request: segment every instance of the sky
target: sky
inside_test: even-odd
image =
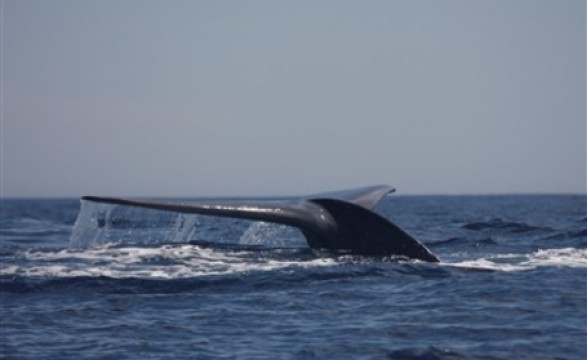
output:
[[[0,0],[1,20],[1,160],[0,197],[75,197],[83,195],[137,196],[252,196],[293,195],[379,184],[393,184],[400,194],[586,193],[586,12],[584,0],[324,0],[268,1],[28,0]]]

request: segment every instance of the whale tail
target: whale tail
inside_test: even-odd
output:
[[[348,249],[357,254],[372,256],[396,256],[432,262],[439,262],[438,258],[419,242],[402,229],[377,213],[351,203],[335,199],[318,199],[312,201],[325,208],[335,220],[337,227],[337,233],[334,243],[328,248],[337,249]]]
[[[90,196],[84,196],[80,200],[94,202],[147,208],[182,213],[218,216],[269,222],[298,227],[305,236],[309,246],[313,248],[346,251],[354,254],[370,256],[397,256],[431,262],[439,262],[438,258],[423,245],[397,226],[372,210],[386,195],[394,191],[392,187],[383,185],[364,188],[319,194],[290,200],[279,204],[274,203],[245,201],[234,203],[216,202],[176,203]]]

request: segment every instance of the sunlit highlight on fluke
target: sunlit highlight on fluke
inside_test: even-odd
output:
[[[301,230],[311,248],[341,251],[359,255],[374,256],[394,256],[431,262],[440,261],[426,247],[390,221],[372,210],[384,196],[395,191],[392,187],[385,185],[374,186],[344,191],[319,194],[290,200],[282,203],[245,201],[232,203],[202,202],[188,204],[90,196],[84,196],[81,200],[94,202],[147,208],[180,213],[210,215],[276,223],[295,227]]]

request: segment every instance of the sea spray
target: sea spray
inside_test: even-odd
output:
[[[297,229],[289,226],[263,222],[255,222],[250,225],[242,235],[239,240],[239,244],[244,245],[262,245],[268,247],[307,247],[306,241],[302,233]]]
[[[70,249],[85,249],[116,245],[154,245],[166,243],[185,243],[193,240],[193,236],[198,224],[198,215],[180,214],[125,206],[102,204],[81,200],[81,207],[70,238]]]

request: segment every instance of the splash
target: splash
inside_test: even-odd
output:
[[[542,249],[530,254],[505,254],[493,255],[473,260],[468,260],[455,263],[448,263],[444,265],[459,267],[503,271],[518,271],[531,270],[540,267],[550,266],[559,267],[587,268],[587,249],[565,248],[561,249]]]
[[[264,222],[255,222],[249,226],[239,239],[239,244],[244,245],[261,245],[269,247],[307,247],[305,239],[299,230],[289,226],[275,224]]]
[[[194,215],[181,214],[129,207],[96,203],[82,200],[81,207],[70,238],[70,249],[87,249],[121,244],[128,245],[136,244],[149,245],[165,243],[184,243],[190,241],[198,223],[198,217]]]

